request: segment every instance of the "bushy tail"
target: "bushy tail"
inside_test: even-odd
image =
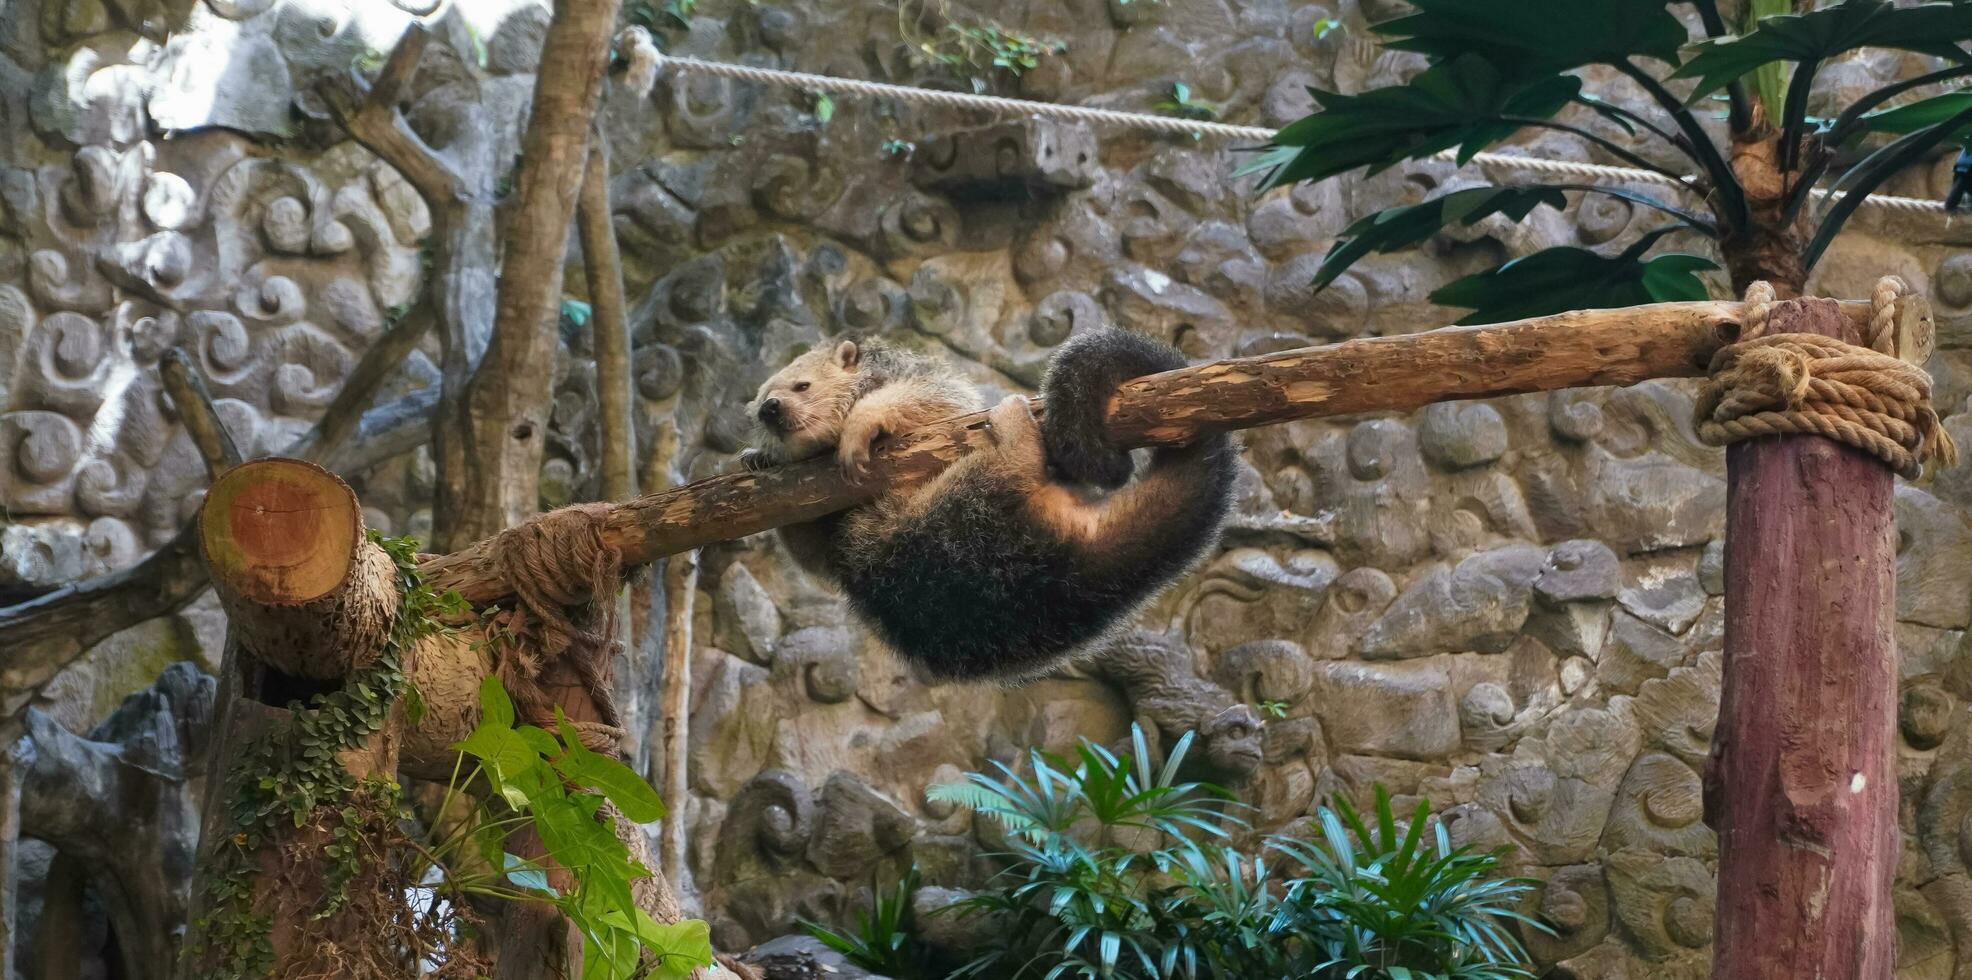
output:
[[[1112,328],[1073,337],[1059,349],[1041,386],[1046,408],[1040,425],[1050,465],[1060,479],[1116,491],[1099,504],[1106,533],[1085,560],[1133,580],[1164,583],[1184,573],[1214,542],[1228,512],[1238,459],[1229,435],[1205,435],[1186,446],[1158,448],[1144,477],[1129,487],[1134,465],[1129,452],[1109,439],[1103,422],[1109,400],[1119,385],[1138,377],[1187,366],[1181,352],[1145,337]]]
[[[1119,385],[1135,378],[1185,367],[1187,363],[1181,352],[1148,338],[1117,329],[1105,329],[1073,336],[1056,351],[1040,389],[1046,405],[1041,427],[1048,460],[1064,481],[1112,489],[1124,485],[1134,473],[1129,450],[1116,446],[1108,437],[1104,422],[1108,401]]]

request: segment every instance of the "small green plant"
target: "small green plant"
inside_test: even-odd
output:
[[[913,153],[916,147],[916,143],[906,140],[894,138],[884,140],[880,147],[880,151],[884,156],[893,158],[906,157]]]
[[[816,92],[813,96],[813,114],[819,124],[826,126],[833,117],[836,107],[833,99],[827,92]]]
[[[1517,937],[1502,924],[1513,919],[1544,931],[1545,927],[1512,909],[1537,882],[1521,878],[1497,878],[1498,856],[1452,847],[1442,822],[1431,824],[1429,803],[1420,802],[1407,825],[1398,824],[1387,790],[1376,788],[1375,826],[1368,826],[1344,799],[1318,811],[1319,842],[1276,837],[1269,843],[1306,873],[1289,884],[1277,918],[1285,930],[1295,933],[1326,955],[1316,968],[1348,977],[1433,977],[1503,980],[1534,977],[1524,965],[1527,956]]]
[[[1190,87],[1187,83],[1180,81],[1173,83],[1167,97],[1156,103],[1155,108],[1165,114],[1193,120],[1212,120],[1218,118],[1218,110],[1209,104],[1196,100]]]
[[[926,0],[898,0],[898,33],[923,63],[943,67],[961,75],[977,71],[1002,71],[1015,78],[1038,67],[1043,58],[1067,51],[1067,43],[1057,40],[1045,40],[1007,30],[990,22],[955,19],[946,0],[937,0],[935,13],[925,6]],[[970,78],[975,90],[984,90],[988,79],[975,75]],[[924,25],[928,20],[937,26],[926,30]]]
[[[1243,854],[1228,842],[1225,794],[1209,785],[1176,781],[1192,736],[1181,739],[1161,766],[1153,766],[1142,732],[1133,728],[1131,752],[1122,758],[1084,741],[1073,761],[1031,750],[1023,773],[997,763],[998,775],[972,773],[964,783],[933,786],[927,797],[966,805],[999,822],[1007,834],[1006,868],[987,890],[937,912],[994,916],[988,943],[952,977],[1231,980],[1504,980],[1530,977],[1523,948],[1505,926],[1531,882],[1496,877],[1499,857],[1455,849],[1422,803],[1407,825],[1398,825],[1387,793],[1379,787],[1372,828],[1344,800],[1319,810],[1314,840],[1273,834],[1258,855]],[[868,919],[856,947],[910,949],[910,923],[893,915],[880,932]]]
[[[1272,718],[1285,719],[1292,706],[1289,702],[1278,700],[1264,700],[1255,705],[1262,714]]]
[[[921,882],[919,870],[915,864],[890,894],[872,880],[873,905],[870,911],[859,913],[855,932],[840,932],[806,919],[798,920],[810,935],[865,969],[898,980],[913,980],[927,975],[927,951],[917,939],[913,898]]]
[[[480,688],[481,722],[456,748],[461,752],[439,813],[446,813],[462,788],[483,780],[488,790],[469,819],[423,852],[427,865],[417,880],[435,882],[434,892],[546,903],[568,918],[583,938],[583,980],[626,980],[632,976],[679,980],[712,961],[707,923],[699,919],[660,924],[635,905],[630,884],[652,873],[634,860],[615,830],[606,802],[632,822],[645,823],[664,816],[662,802],[646,782],[623,763],[585,748],[577,731],[556,711],[557,732],[516,722],[513,704],[496,677],[488,677]],[[545,866],[504,851],[506,837],[521,826],[532,826],[552,861],[567,871],[574,884],[564,892],[551,886]],[[459,860],[461,854],[476,854],[479,861]]]
[[[1176,780],[1193,735],[1180,738],[1161,767],[1153,764],[1142,730],[1132,726],[1132,752],[1123,758],[1084,740],[1073,763],[1037,749],[1030,751],[1026,777],[997,762],[1000,777],[972,772],[965,783],[933,786],[928,798],[961,804],[998,820],[1008,833],[1007,867],[995,888],[947,907],[953,913],[994,915],[1004,920],[991,945],[953,973],[953,977],[1023,976],[1032,970],[1048,977],[1170,976],[1179,963],[1197,965],[1200,951],[1155,884],[1158,873],[1183,865],[1189,852],[1202,852],[1198,839],[1225,839],[1220,806],[1226,794],[1211,785]]]

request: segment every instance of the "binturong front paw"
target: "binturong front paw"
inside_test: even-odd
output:
[[[757,472],[778,466],[780,461],[772,453],[756,448],[749,448],[741,451],[738,455],[737,459],[740,466],[745,472]]]
[[[837,447],[837,460],[845,477],[853,484],[859,484],[868,478],[875,443],[884,436],[880,427],[853,424],[845,428]]]

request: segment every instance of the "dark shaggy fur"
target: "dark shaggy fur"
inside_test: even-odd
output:
[[[1214,543],[1229,507],[1236,460],[1230,438],[1216,434],[1188,446],[1156,450],[1145,476],[1133,483],[1131,454],[1107,441],[1102,423],[1108,398],[1124,380],[1185,365],[1179,353],[1142,337],[1108,329],[1073,338],[1058,351],[1041,388],[1047,401],[1040,434],[1050,468],[1062,483],[1106,489],[1072,506],[1100,514],[1101,533],[1092,541],[1065,537],[1030,507],[1034,482],[1008,470],[1007,459],[990,450],[966,457],[926,490],[928,501],[897,494],[812,528],[827,540],[826,572],[839,581],[855,610],[887,644],[937,678],[1018,680],[1039,675],[1093,645],[1196,563]]]

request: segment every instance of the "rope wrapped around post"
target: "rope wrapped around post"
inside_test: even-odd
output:
[[[1770,283],[1755,282],[1744,297],[1749,308],[1739,340],[1717,351],[1697,400],[1695,418],[1698,437],[1709,445],[1722,446],[1748,438],[1786,434],[1817,434],[1872,454],[1905,479],[1917,479],[1933,460],[1948,467],[1956,462],[1957,450],[1931,402],[1932,379],[1922,368],[1899,357],[1910,354],[1898,329],[1906,303],[1919,302],[1901,278],[1886,275],[1873,290],[1870,346],[1863,347],[1820,335],[1799,333],[1766,334],[1768,315],[1776,296]]]

